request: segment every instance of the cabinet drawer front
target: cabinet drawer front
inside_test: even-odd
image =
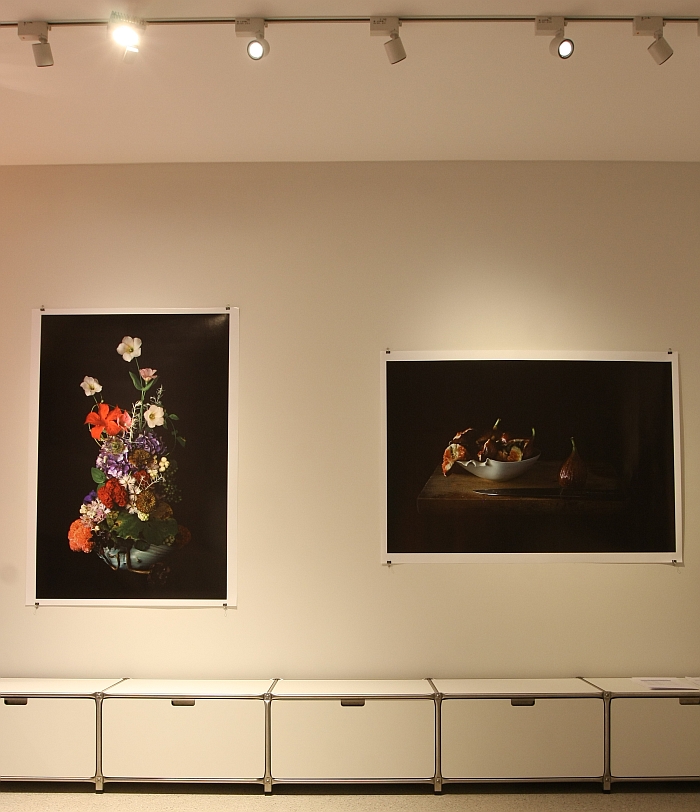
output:
[[[33,777],[89,779],[95,775],[96,763],[96,708],[94,700],[87,698],[30,698],[23,704],[6,704],[0,698],[0,777]]]
[[[612,698],[611,703],[611,775],[618,777],[661,777],[700,776],[700,705],[681,705],[677,697],[651,697],[647,698]]]
[[[366,698],[364,705],[342,705],[340,699],[316,700],[272,700],[272,777],[288,779],[368,779],[431,778],[434,773],[435,750],[434,737],[435,711],[433,700],[382,700]]]
[[[511,704],[511,699],[447,699],[442,701],[442,775],[447,778],[583,778],[603,776],[604,768],[604,706],[602,700],[593,698],[539,699],[529,705]]]
[[[103,703],[103,771],[106,777],[199,779],[262,778],[264,774],[265,745],[264,702],[252,699],[196,699],[193,705],[173,705],[170,698],[106,698]]]

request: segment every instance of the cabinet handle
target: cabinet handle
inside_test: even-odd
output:
[[[511,698],[510,702],[512,706],[526,706],[530,707],[535,705],[535,698]]]
[[[679,697],[679,705],[700,705],[700,697]]]
[[[341,699],[340,702],[341,706],[346,707],[361,707],[365,706],[365,698],[347,698],[345,699]]]
[[[27,697],[5,697],[4,700],[4,704],[10,706],[22,706],[27,705],[28,701]]]
[[[171,705],[177,707],[188,707],[195,706],[195,699],[171,699]]]

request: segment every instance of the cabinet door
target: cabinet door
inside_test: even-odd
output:
[[[95,776],[96,762],[96,711],[95,700],[88,698],[36,698],[28,697],[25,704],[7,704],[16,702],[17,698],[0,699],[0,777],[57,778],[89,779]]]
[[[493,699],[445,699],[442,703],[442,773],[445,778],[465,779],[534,778],[583,778],[603,776],[604,768],[604,707],[601,698],[538,698],[529,705],[511,704],[511,699]]]
[[[265,751],[264,702],[254,699],[222,699],[218,698],[196,699],[192,705],[175,705],[167,698],[108,698],[103,701],[103,770],[105,777],[197,779],[255,779],[264,777]]]
[[[611,774],[616,777],[700,777],[700,704],[680,704],[679,697],[624,698],[611,699]]]
[[[272,700],[272,759],[271,766],[273,777],[288,779],[388,779],[431,778],[434,773],[434,704],[432,700],[384,700],[367,698],[362,705],[343,705],[340,699]]]

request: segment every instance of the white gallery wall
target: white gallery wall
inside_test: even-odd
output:
[[[2,676],[213,677],[453,677],[700,674],[700,274],[700,164],[663,163],[433,163],[127,165],[0,168],[0,672]],[[685,513],[685,566],[576,564],[379,565],[381,531],[379,353],[388,347],[399,350],[523,350],[678,351],[680,359]],[[31,310],[42,305],[52,308],[240,306],[239,604],[237,609],[143,609],[24,607]]]

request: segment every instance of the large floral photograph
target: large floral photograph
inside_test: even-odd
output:
[[[40,315],[39,416],[34,590],[36,601],[139,602],[232,602],[228,584],[232,561],[228,517],[229,351],[230,313],[77,314],[54,311]]]

